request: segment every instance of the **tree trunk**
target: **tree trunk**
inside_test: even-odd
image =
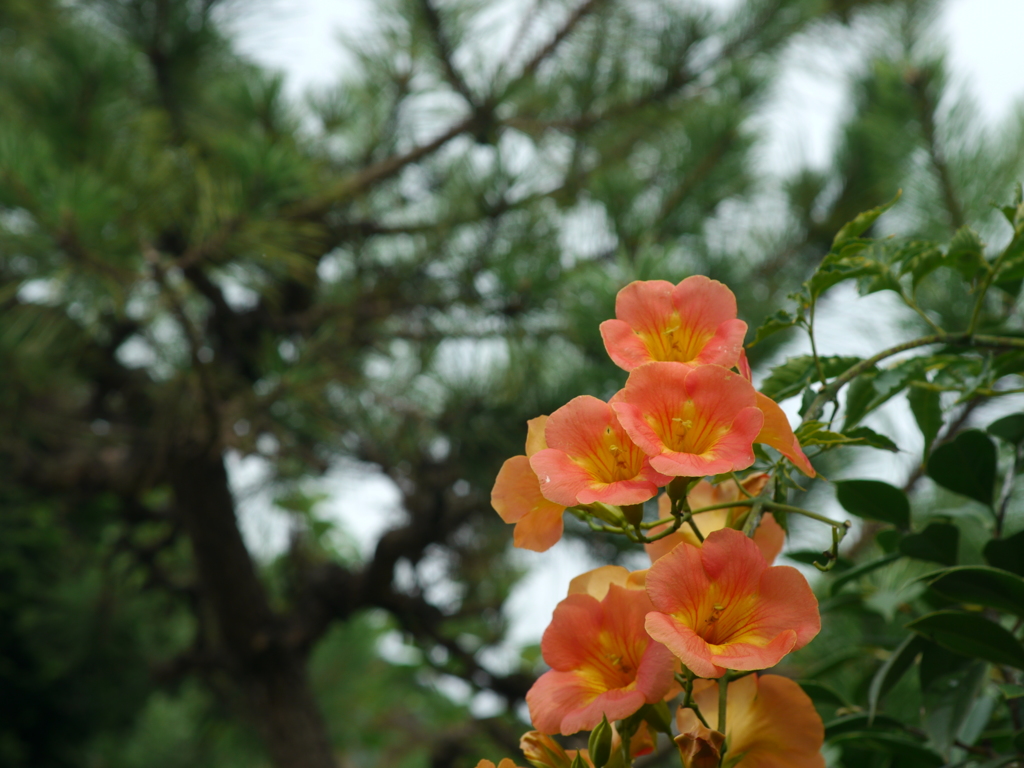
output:
[[[303,653],[287,644],[282,636],[282,623],[271,611],[263,585],[241,537],[222,456],[197,451],[178,457],[173,466],[173,486],[177,509],[191,541],[201,593],[215,621],[220,647],[228,660],[229,670],[245,697],[251,718],[256,722],[276,768],[336,768],[336,764],[323,719],[309,687]]]

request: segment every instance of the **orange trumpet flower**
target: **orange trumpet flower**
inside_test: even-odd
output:
[[[647,362],[658,361],[721,365],[728,368],[738,363],[747,326],[745,322],[737,319],[737,307],[734,295],[723,283],[695,274],[675,285],[663,280],[635,281],[620,290],[616,298],[616,319],[604,321],[600,327],[606,349],[614,362],[625,370],[630,371]]]
[[[583,591],[572,594],[558,604],[541,641],[542,657],[552,668],[538,679],[525,696],[534,728],[543,733],[568,735],[584,729],[593,729],[606,717],[611,721],[628,717],[645,704],[660,702],[673,683],[674,657],[663,645],[651,639],[644,628],[645,617],[654,607],[645,592],[606,582],[608,588],[601,600]]]
[[[761,670],[775,665],[788,653],[804,646],[821,630],[817,602],[804,576],[790,566],[769,566],[755,543],[738,531],[725,528],[711,533],[700,548],[683,543],[653,564],[647,573],[646,588],[655,610],[647,615],[646,628],[651,637],[668,647],[690,670],[700,677],[718,678],[728,670]]]
[[[667,485],[672,479],[655,471],[644,453],[630,438],[618,419],[611,405],[594,397],[579,396],[557,410],[548,418],[544,433],[547,447],[530,456],[530,465],[540,480],[541,493],[549,500],[566,507],[597,502],[613,505],[629,505],[642,503],[656,494],[659,486]]]
[[[650,457],[650,465],[664,475],[698,477],[748,468],[754,462],[753,443],[763,424],[763,416],[756,404],[756,394],[751,384],[741,376],[717,365],[695,366],[671,362],[652,362],[631,371],[623,390],[613,398],[612,405],[629,437]]]
[[[548,416],[541,416],[529,421],[525,456],[515,456],[505,461],[498,474],[491,495],[491,504],[505,523],[515,524],[513,539],[514,546],[540,552],[548,549],[561,539],[564,528],[562,517],[566,507],[546,499],[541,492],[540,481],[530,465],[529,457],[546,447],[544,431]]]

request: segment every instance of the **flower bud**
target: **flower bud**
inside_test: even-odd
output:
[[[718,768],[721,754],[721,749],[725,738],[723,734],[717,731],[712,731],[701,723],[692,709],[681,709],[678,715],[681,732],[674,740],[679,750],[682,762],[684,768]]]
[[[605,715],[602,721],[591,732],[588,743],[588,752],[595,768],[602,768],[607,764],[611,753],[612,729]]]
[[[522,735],[519,746],[527,761],[537,768],[570,768],[571,760],[563,748],[551,737],[538,731],[530,731]]]

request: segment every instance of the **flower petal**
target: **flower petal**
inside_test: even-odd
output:
[[[527,421],[528,431],[525,449],[527,458],[542,450],[548,447],[545,436],[546,426],[549,416],[543,415]]]
[[[541,494],[539,481],[526,456],[516,456],[505,461],[497,476],[491,496],[492,506],[506,523],[515,523],[514,546],[537,551],[545,551],[561,538],[563,531],[562,517],[565,507],[550,501]]]
[[[728,670],[715,664],[707,643],[687,626],[660,612],[652,612],[647,615],[645,625],[647,632],[652,638],[666,647],[696,675],[707,678],[721,677]]]
[[[777,450],[793,463],[808,477],[815,477],[816,473],[802,449],[793,431],[785,414],[776,402],[762,393],[757,392],[757,406],[764,415],[764,424],[753,442],[766,444]]]
[[[749,675],[729,684],[727,703],[726,736],[731,754],[744,754],[741,768],[824,768],[825,762],[820,752],[824,737],[824,728],[811,700],[795,681],[776,675]],[[694,685],[694,698],[712,729],[718,726],[718,683],[698,680]]]

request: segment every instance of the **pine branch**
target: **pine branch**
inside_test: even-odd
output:
[[[422,11],[425,18],[447,81],[466,101],[475,111],[478,107],[476,99],[465,80],[454,65],[452,48],[443,27],[439,13],[430,0],[419,0]]]

